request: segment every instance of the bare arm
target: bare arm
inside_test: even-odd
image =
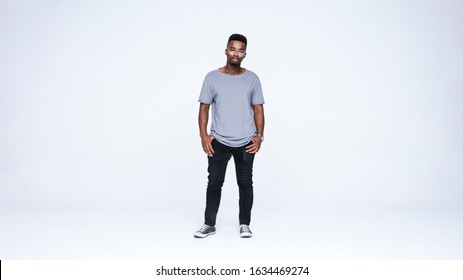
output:
[[[202,146],[204,151],[208,156],[212,156],[214,152],[211,143],[214,138],[214,137],[207,134],[207,128],[209,113],[209,109],[210,105],[208,104],[200,103],[198,122],[201,140]]]
[[[257,136],[252,138],[252,144],[248,146],[247,147],[246,151],[250,153],[257,153],[260,149],[261,144],[264,133],[265,120],[264,113],[263,104],[259,104],[251,106],[253,107],[255,124],[256,126]]]

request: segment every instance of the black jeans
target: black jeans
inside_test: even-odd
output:
[[[214,226],[216,222],[216,218],[220,203],[222,187],[224,182],[227,165],[229,160],[233,156],[235,164],[237,181],[239,188],[239,223],[249,225],[251,218],[251,211],[253,203],[253,186],[252,177],[254,154],[246,152],[246,145],[241,147],[230,147],[223,144],[214,139],[212,142],[214,153],[212,157],[208,157],[208,179],[205,216],[205,225]]]

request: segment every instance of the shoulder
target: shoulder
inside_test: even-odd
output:
[[[252,78],[254,80],[259,80],[259,79],[258,75],[254,72],[250,70],[246,69],[246,73],[248,77]]]
[[[246,69],[246,73],[247,77],[246,79],[251,82],[253,86],[261,85],[260,84],[260,80],[257,74],[250,70]]]
[[[215,70],[210,71],[206,74],[206,78],[209,78],[217,76],[219,73],[218,74],[219,70],[217,69]]]

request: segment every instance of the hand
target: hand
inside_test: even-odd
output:
[[[204,135],[206,136],[202,136],[201,139],[203,150],[209,157],[213,157],[212,156],[214,152],[212,145],[212,140],[215,139],[212,135]]]
[[[253,154],[258,152],[260,150],[261,144],[262,141],[260,136],[256,136],[251,139],[251,144],[246,147],[246,152],[251,153]]]

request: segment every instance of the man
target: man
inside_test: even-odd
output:
[[[220,203],[221,191],[224,181],[228,161],[233,157],[235,164],[237,181],[239,188],[239,212],[240,234],[242,238],[252,237],[252,233],[249,227],[253,202],[253,187],[252,176],[254,156],[259,150],[264,139],[264,112],[263,108],[264,100],[261,86],[258,76],[251,71],[241,67],[241,62],[246,56],[247,38],[239,34],[234,34],[229,37],[225,54],[227,59],[225,67],[209,72],[205,77],[199,99],[200,104],[199,113],[199,126],[202,148],[208,156],[208,181],[206,198],[205,221],[203,226],[193,235],[198,238],[203,238],[215,233],[216,218]],[[211,133],[207,134],[207,128],[209,112],[209,107],[212,107],[212,114]]]

